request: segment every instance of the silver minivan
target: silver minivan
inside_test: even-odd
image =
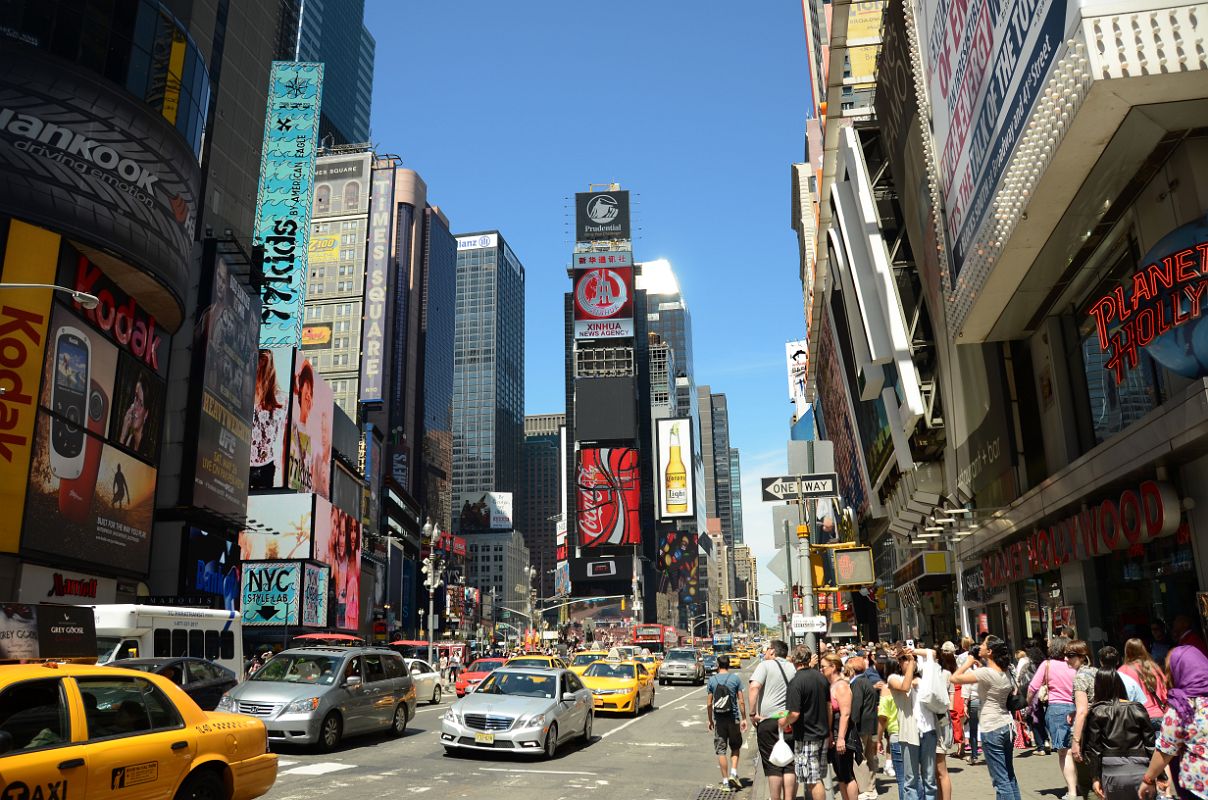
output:
[[[416,693],[412,679],[400,655],[391,649],[368,647],[307,647],[286,650],[278,654],[245,681],[224,694],[216,709],[254,716],[264,721],[270,742],[313,744],[325,751],[333,750],[345,736],[388,730],[395,736],[402,736],[416,709]]]

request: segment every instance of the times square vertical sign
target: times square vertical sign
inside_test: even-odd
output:
[[[288,348],[300,345],[308,263],[308,246],[324,65],[320,63],[277,61],[272,64],[267,102],[253,242],[264,247],[260,341],[261,348]]]

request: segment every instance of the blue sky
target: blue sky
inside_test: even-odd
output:
[[[633,192],[636,260],[670,259],[693,317],[696,380],[728,395],[732,444],[741,450],[745,533],[761,564],[760,592],[774,592],[780,585],[763,567],[772,553],[769,506],[759,501],[759,477],[783,472],[789,416],[783,342],[805,334],[795,237],[790,227],[790,163],[802,160],[808,85],[800,5],[789,0],[740,4],[715,0],[615,0],[609,4],[567,0],[465,1],[367,0],[365,20],[377,42],[372,128],[377,151],[395,153],[427,181],[430,202],[444,210],[455,232],[499,228],[526,267],[526,412],[561,412],[563,401],[562,294],[570,287],[565,271],[572,245],[573,194],[593,183],[616,181]]]

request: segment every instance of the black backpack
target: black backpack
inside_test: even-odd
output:
[[[875,735],[877,730],[879,695],[874,685],[868,677],[860,676],[851,684],[852,692],[851,730],[858,732],[862,736],[868,736]]]
[[[736,700],[734,691],[724,683],[719,680],[715,685],[712,707],[715,714],[733,714],[735,707]]]

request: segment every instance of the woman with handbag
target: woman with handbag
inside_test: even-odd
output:
[[[1051,747],[1057,751],[1059,766],[1067,787],[1066,800],[1077,798],[1077,769],[1075,761],[1069,757],[1072,740],[1071,716],[1075,710],[1073,692],[1074,669],[1065,659],[1065,650],[1070,641],[1063,637],[1055,637],[1049,642],[1048,657],[1037,671],[1029,686],[1029,700],[1034,698],[1039,708],[1043,708],[1045,725]]]
[[[834,772],[834,778],[841,800],[857,800],[858,790],[855,774],[855,763],[864,759],[859,734],[852,718],[852,691],[844,672],[843,660],[837,654],[829,653],[821,659],[821,672],[830,684],[832,715],[831,745],[828,751],[828,759]]]

